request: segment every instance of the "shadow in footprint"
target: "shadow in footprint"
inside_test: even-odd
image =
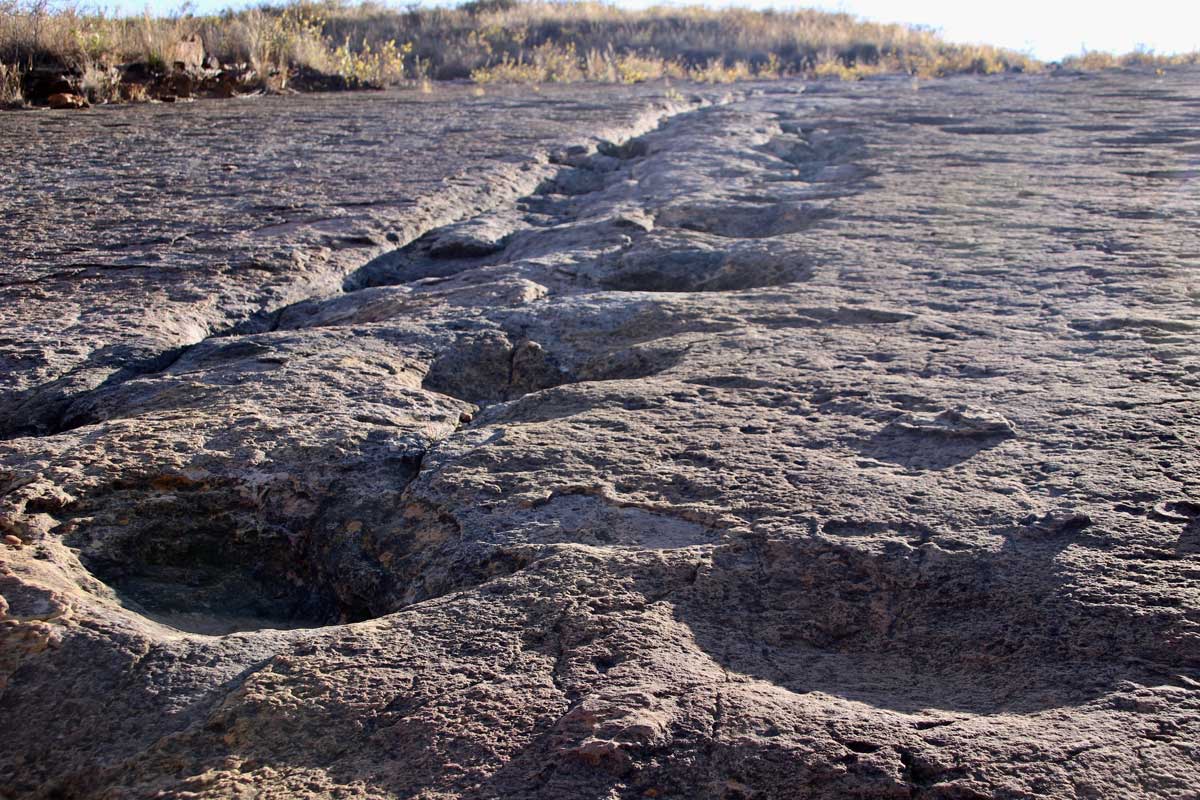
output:
[[[1189,500],[1164,501],[1155,506],[1151,515],[1155,519],[1162,522],[1180,524],[1182,527],[1175,546],[1175,553],[1179,556],[1186,556],[1200,553],[1200,503]]]
[[[733,239],[766,238],[804,231],[837,215],[833,209],[802,202],[754,203],[719,201],[698,202],[675,203],[660,210],[656,220],[656,225],[696,231]]]
[[[998,551],[959,545],[916,524],[869,523],[855,527],[843,521],[807,535],[776,531],[730,536],[690,588],[677,596],[676,616],[691,628],[697,644],[727,669],[765,680],[798,693],[820,692],[906,713],[933,708],[981,713],[1020,712],[1080,704],[1111,691],[1121,680],[1196,675],[1200,656],[1169,614],[1144,619],[1123,603],[1082,599],[1071,577],[1060,571],[1056,555],[1069,545],[1090,547],[1089,520],[1081,515],[1052,515],[1005,529],[1006,544]]]
[[[1012,424],[1002,416],[987,410],[960,406],[938,412],[909,412],[893,420],[859,448],[859,452],[870,458],[920,471],[945,469],[966,461],[982,451],[995,447],[1017,434]]]
[[[737,291],[803,281],[813,277],[813,264],[807,253],[793,243],[777,239],[750,239],[733,241],[711,235],[667,229],[655,231],[641,238],[612,262],[598,264],[593,278],[601,287],[622,291],[675,292],[704,292]]]
[[[446,278],[488,264],[496,257],[493,251],[479,252],[467,248],[435,253],[440,231],[434,231],[399,249],[386,252],[372,259],[346,277],[343,282],[343,291],[352,292],[371,287],[404,285],[428,278]]]

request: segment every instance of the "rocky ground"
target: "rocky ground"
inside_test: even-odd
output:
[[[4,172],[0,522],[4,528],[0,793],[7,797],[838,798],[1194,797],[1200,780],[1200,226],[1200,90],[1196,73],[1125,73],[742,87],[730,95],[657,88],[294,97],[0,117]]]

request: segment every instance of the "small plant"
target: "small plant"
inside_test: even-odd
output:
[[[19,69],[15,66],[0,64],[0,106],[9,107],[19,106],[23,104],[23,99]]]
[[[495,64],[471,71],[471,79],[477,83],[567,83],[582,80],[586,74],[572,43],[562,47],[546,42],[514,58],[506,54]]]
[[[101,104],[119,102],[123,99],[121,93],[120,72],[115,68],[101,68],[93,63],[88,65],[84,71],[81,83],[81,90],[91,104]]]
[[[812,70],[812,76],[816,78],[837,78],[843,80],[856,80],[860,77],[855,70],[835,58],[820,61]]]
[[[115,63],[117,59],[117,37],[109,20],[99,19],[91,23],[87,23],[71,30],[75,41],[75,46],[92,64],[107,63]]]
[[[1120,66],[1118,58],[1110,53],[1084,50],[1079,56],[1073,56],[1064,60],[1064,66],[1090,71],[1114,68]]]
[[[622,83],[635,83],[662,78],[686,78],[686,68],[677,61],[661,58],[655,53],[645,56],[640,56],[634,53],[626,53],[616,57],[615,64],[618,81]]]
[[[756,76],[760,79],[776,79],[780,78],[784,75],[784,71],[780,57],[775,53],[770,53],[765,62],[760,63],[756,68]]]
[[[129,103],[145,103],[150,102],[150,97],[145,84],[135,83],[121,84],[119,88],[119,95],[122,102]]]
[[[754,70],[748,62],[739,60],[726,64],[722,59],[712,58],[702,66],[689,71],[688,77],[695,81],[707,83],[729,83],[754,77]]]
[[[347,40],[333,52],[332,61],[333,71],[347,79],[351,84],[381,86],[398,82],[405,78],[405,60],[411,53],[414,47],[410,42],[398,46],[394,40],[389,40],[374,48],[365,40],[357,50],[351,48],[349,40]]]

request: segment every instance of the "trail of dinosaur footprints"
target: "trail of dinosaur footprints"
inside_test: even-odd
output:
[[[64,397],[58,426],[34,437],[18,430],[0,449],[0,511],[12,554],[0,577],[10,641],[0,662],[7,719],[37,720],[49,706],[71,708],[72,723],[18,723],[27,753],[0,761],[21,796],[416,796],[470,798],[1188,797],[1199,779],[1193,743],[1200,732],[1200,469],[1195,261],[1200,195],[1180,188],[1200,119],[1200,96],[1187,80],[1129,75],[802,86],[783,83],[673,115],[640,137],[556,148],[534,191],[464,213],[274,309],[261,332],[212,336]],[[1145,80],[1169,81],[1132,117],[1124,111]],[[84,745],[103,728],[120,741],[99,752]],[[78,751],[53,765],[35,749]]]

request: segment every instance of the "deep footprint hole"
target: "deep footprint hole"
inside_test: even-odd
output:
[[[269,628],[304,628],[361,621],[373,617],[369,599],[347,597],[336,591],[305,556],[280,535],[240,536],[217,517],[211,524],[174,536],[156,535],[152,528],[127,538],[100,556],[81,555],[81,562],[92,575],[111,587],[124,605],[157,622],[188,632],[210,634]]]
[[[247,488],[234,482],[197,488],[182,480],[172,487],[143,484],[122,490],[126,495],[65,539],[79,550],[80,563],[93,576],[111,588],[122,605],[147,618],[182,631],[212,635],[253,630],[307,628],[360,622],[392,613],[414,603],[472,587],[524,568],[528,562],[522,554],[463,541],[457,522],[447,514],[418,502],[402,499],[395,508],[380,509],[367,524],[336,504],[339,491],[331,486],[327,496],[310,499],[314,508],[331,507],[285,524],[270,519],[272,513],[235,499]],[[299,495],[281,500],[285,505],[302,501]],[[168,492],[171,511],[164,511]]]

